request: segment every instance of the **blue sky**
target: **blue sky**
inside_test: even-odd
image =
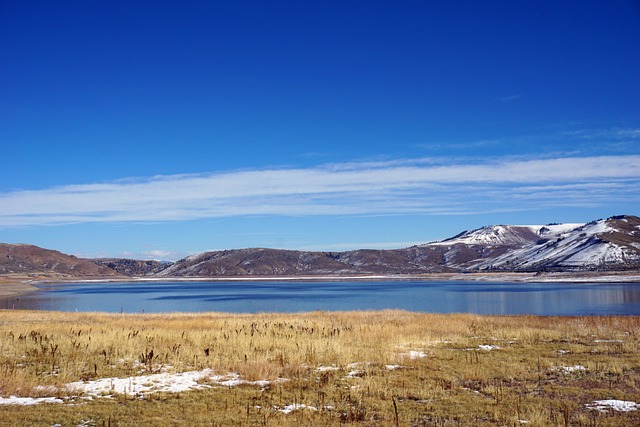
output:
[[[538,224],[552,222],[583,222],[619,214],[640,214],[640,2],[544,1],[535,2],[473,1],[174,2],[10,1],[0,2],[0,137],[3,159],[0,175],[0,242],[30,243],[78,255],[171,259],[206,250],[251,247],[327,250],[401,247],[443,238],[488,224]]]

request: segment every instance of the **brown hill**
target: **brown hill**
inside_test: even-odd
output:
[[[509,250],[510,246],[488,248],[482,245],[469,246],[459,245],[454,247],[425,245],[393,250],[379,250],[365,249],[342,252],[314,252],[258,248],[206,252],[183,259],[156,273],[154,275],[169,277],[174,276],[199,277],[234,276],[307,276],[363,274],[367,275],[412,274],[438,273],[464,271],[464,267],[479,259],[491,256],[498,256]]]
[[[244,276],[255,275],[284,276],[306,274],[346,274],[356,272],[343,263],[337,260],[329,253],[257,248],[208,252],[192,256],[177,262],[158,274],[162,276],[199,276],[203,277],[222,276]]]
[[[80,278],[95,277],[105,277],[120,276],[117,272],[107,267],[97,265],[91,261],[62,253],[58,251],[41,248],[37,246],[24,244],[8,244],[0,243],[0,275],[7,276],[26,276],[42,278],[47,277],[76,277]]]
[[[429,247],[415,246],[410,248],[390,250],[374,250],[366,249],[343,252],[313,252],[259,248],[206,252],[183,259],[156,274],[160,276],[214,277],[219,276],[300,276],[367,274],[421,274],[459,271],[458,267],[453,269],[449,264],[453,258],[461,263],[481,257],[487,250],[483,248],[456,248],[451,254],[447,247]],[[504,253],[500,248],[491,253]]]

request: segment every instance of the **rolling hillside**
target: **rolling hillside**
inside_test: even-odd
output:
[[[402,249],[388,250],[361,250],[342,252],[308,252],[258,248],[207,252],[188,257],[155,274],[161,276],[264,276],[370,274],[411,274],[449,272],[497,271],[529,272],[546,271],[620,271],[640,269],[640,218],[633,216],[619,216],[583,224],[550,224],[543,226],[490,226],[462,233],[450,239]]]
[[[173,263],[167,262],[124,259],[83,259],[31,245],[11,244],[0,244],[0,276],[87,278],[148,277],[162,278],[179,277],[324,276],[367,275],[388,275],[475,272],[585,272],[640,271],[640,219],[636,216],[616,216],[584,224],[510,225],[496,225],[463,232],[449,239],[401,249],[383,250],[359,250],[340,252],[318,252],[260,248],[253,248],[206,252],[193,255]]]
[[[80,278],[95,277],[109,277],[120,276],[117,272],[110,268],[97,265],[90,260],[79,258],[53,250],[41,248],[37,246],[25,244],[8,244],[0,243],[0,276],[9,276],[60,277]]]

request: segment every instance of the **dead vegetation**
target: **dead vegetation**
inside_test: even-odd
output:
[[[640,412],[588,408],[593,401],[609,399],[640,403],[639,317],[494,317],[424,314],[398,311],[248,315],[210,314],[137,315],[19,311],[0,311],[0,396],[53,396],[65,402],[33,405],[0,405],[0,425],[285,425],[329,425],[452,426],[463,425],[488,426],[614,426],[639,425]],[[86,399],[63,387],[70,382],[147,375],[160,372],[184,372],[203,370],[222,375],[233,372],[247,383],[223,386],[203,375],[201,382],[210,387],[178,393],[161,392],[135,395],[113,393],[112,397]]]

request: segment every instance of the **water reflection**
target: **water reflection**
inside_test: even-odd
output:
[[[436,312],[440,313],[465,312],[484,314],[586,315],[640,315],[640,284],[607,284],[446,282],[401,281],[309,282],[183,282],[87,283],[44,286],[40,291],[18,297],[0,299],[0,307],[7,309],[26,309],[72,311],[133,312],[196,312],[209,311],[232,312],[296,312],[318,310],[361,310],[394,308],[422,312]]]

